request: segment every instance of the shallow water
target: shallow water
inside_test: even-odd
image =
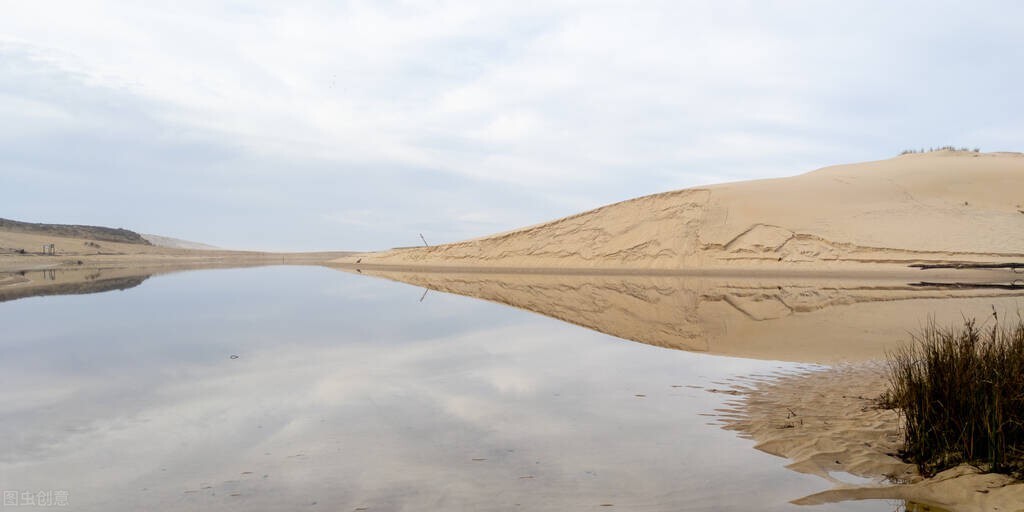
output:
[[[864,502],[800,508],[787,501],[828,488],[825,480],[784,470],[785,461],[754,450],[751,443],[715,426],[710,416],[728,396],[704,391],[731,378],[801,369],[802,365],[691,353],[635,343],[518,309],[387,281],[315,267],[273,267],[158,275],[131,289],[92,294],[26,298],[0,304],[0,490],[20,493],[38,493],[67,500],[72,510],[769,510],[895,510],[901,503]]]

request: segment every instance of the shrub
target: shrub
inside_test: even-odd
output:
[[[991,327],[979,327],[974,320],[966,320],[962,328],[940,328],[932,322],[916,336],[913,343],[889,355],[889,388],[882,400],[884,405],[898,410],[902,417],[905,437],[902,455],[927,476],[961,463],[970,463],[990,471],[1019,475],[1024,474],[1024,322],[1018,317],[1017,325],[1002,325],[997,318]]]
[[[899,155],[916,154],[940,151],[957,151],[979,153],[981,148],[956,147],[947,145],[948,146],[934,147],[926,149],[925,148],[917,149],[907,149],[902,151]]]

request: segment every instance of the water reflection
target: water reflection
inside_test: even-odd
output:
[[[448,273],[374,270],[362,269],[362,273],[434,290],[473,297],[528,310],[625,339],[662,347],[740,357],[810,362],[878,359],[899,343],[904,343],[930,317],[940,323],[960,321],[963,316],[989,316],[995,311],[1017,312],[1024,290],[985,283],[953,283],[941,286],[924,286],[901,279],[834,278],[710,277],[655,275]]]
[[[889,503],[846,503],[807,508],[787,504],[788,500],[823,489],[818,478],[782,470],[780,460],[752,449],[749,442],[706,424],[704,414],[720,406],[722,397],[697,389],[734,376],[796,370],[800,365],[709,356],[632,344],[540,316],[446,294],[432,294],[419,303],[420,292],[403,285],[316,268],[263,268],[153,276],[144,286],[113,293],[10,302],[0,307],[4,335],[0,340],[0,488],[7,490],[67,490],[74,510],[288,510],[302,508],[337,510],[583,510],[892,510]]]
[[[152,263],[145,265],[134,265],[130,266],[112,264],[104,265],[92,264],[63,266],[52,268],[0,272],[0,302],[9,301],[40,296],[69,295],[80,295],[129,289],[138,286],[151,276],[185,271],[242,268],[264,266],[270,264],[265,261],[244,261],[234,260],[220,261],[212,259],[207,261]]]
[[[86,294],[129,289],[142,284],[151,274],[144,270],[134,269],[114,269],[76,268],[68,270],[47,269],[0,273],[0,302],[8,301],[37,296]]]

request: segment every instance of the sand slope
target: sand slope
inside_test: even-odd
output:
[[[840,268],[946,261],[1007,261],[1024,258],[1024,155],[1013,153],[940,152],[906,155],[883,161],[830,167],[789,178],[741,182],[669,192],[625,201],[562,219],[493,236],[440,246],[400,249],[360,256],[361,264],[446,266],[673,269],[688,268]],[[357,258],[342,258],[338,263],[355,263]]]
[[[191,241],[157,235],[143,233],[141,236],[153,245],[161,247],[184,249],[205,250],[220,250],[220,248],[215,246]]]

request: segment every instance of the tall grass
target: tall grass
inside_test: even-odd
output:
[[[986,470],[1024,476],[1024,322],[1019,317],[1015,325],[995,322],[990,326],[981,327],[973,320],[966,320],[961,328],[943,328],[931,323],[915,338],[914,343],[889,355],[889,389],[883,397],[883,405],[897,409],[904,419],[904,459],[917,464],[922,474],[927,476],[961,463],[974,464]]]

